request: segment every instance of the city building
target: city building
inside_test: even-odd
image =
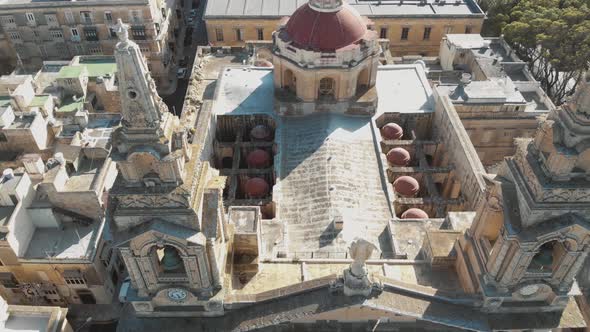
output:
[[[502,162],[504,157],[514,155],[516,151],[515,138],[531,138],[535,136],[541,120],[556,107],[529,71],[525,62],[521,61],[502,38],[483,38],[479,35],[451,34],[443,38],[436,65],[430,68],[429,77],[436,85],[435,93],[448,95],[468,134],[484,166],[488,167]]]
[[[34,306],[8,305],[4,299],[0,298],[0,329],[5,332],[28,331],[63,332],[72,332],[73,330],[66,317],[68,310],[64,308],[52,306]]]
[[[0,1],[0,23],[4,38],[9,41],[10,58],[15,61],[18,55],[27,69],[37,70],[45,60],[68,60],[78,55],[112,55],[117,39],[114,27],[119,18],[132,25],[132,38],[139,44],[143,54],[147,59],[151,71],[158,86],[165,89],[169,86],[171,78],[175,78],[176,48],[176,38],[179,32],[182,14],[180,7],[182,1],[170,0],[137,0],[127,1],[119,0],[59,1]]]
[[[447,34],[480,33],[485,15],[474,0],[441,1],[437,0],[384,0],[378,1],[348,0],[349,5],[362,15],[368,18],[367,24],[376,32],[378,37],[389,40],[391,53],[396,56],[419,54],[433,56],[437,55],[441,39]],[[281,27],[289,16],[296,15],[295,10],[303,8],[307,0],[248,1],[244,0],[219,0],[208,1],[204,19],[206,23],[208,38],[211,46],[220,46],[243,47],[247,41],[263,40],[271,41],[273,32]],[[320,14],[316,17],[308,17],[310,30],[322,18]]]
[[[33,75],[14,73],[0,77],[0,167],[3,171],[0,183],[0,263],[0,295],[11,304],[56,305],[62,306],[74,303],[111,303],[117,282],[118,274],[110,275],[105,271],[111,257],[102,251],[105,228],[105,210],[106,194],[114,182],[117,173],[115,164],[110,157],[112,131],[119,123],[121,118],[116,81],[117,67],[114,58],[107,56],[78,56],[70,61],[55,61],[45,62],[42,69]]]
[[[480,110],[473,105],[472,113],[511,107],[519,70],[506,72],[513,82],[473,65],[466,66],[442,45],[439,67],[455,78],[452,89],[444,87],[444,80],[429,81],[429,67],[423,62],[378,66],[381,44],[375,31],[367,28],[367,19],[341,0],[309,0],[273,34],[273,47],[247,65],[237,65],[239,58],[217,53],[200,63],[195,91],[216,76],[215,92],[204,92],[201,106],[188,97],[180,120],[169,113],[156,96],[137,45],[127,39],[124,24],[116,55],[126,86],[120,87],[123,124],[114,135],[113,159],[118,163],[119,179],[111,192],[113,242],[122,255],[132,284],[124,296],[131,305],[121,316],[118,330],[181,331],[191,328],[230,331],[260,330],[295,331],[340,330],[469,330],[484,331],[574,329],[588,326],[574,296],[579,294],[575,279],[590,251],[588,136],[589,84],[582,84],[567,105],[541,114],[539,127],[531,137],[517,138],[515,150],[494,150],[494,154],[508,153],[498,166],[486,168],[478,154],[477,139],[472,140],[463,122],[475,124],[475,117],[461,116],[461,103],[483,101]],[[502,40],[469,46],[470,34],[452,35],[446,40],[475,62],[485,62],[469,52],[495,53]],[[491,89],[491,100],[486,100],[488,85],[505,83],[512,91]],[[522,102],[522,91],[516,113],[544,106]],[[507,68],[509,62],[490,58],[494,68]],[[308,18],[322,16],[312,28]]]

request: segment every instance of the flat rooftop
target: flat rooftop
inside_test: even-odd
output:
[[[494,104],[524,104],[528,102],[523,96],[520,91],[516,90],[512,82],[504,83],[503,79],[492,78],[492,79],[484,81],[473,81],[461,89],[458,84],[448,84],[440,85],[436,88],[441,92],[450,96],[453,103],[462,103],[467,104],[472,103],[483,104],[487,103]]]
[[[394,0],[371,1],[361,0],[348,0],[349,4],[358,11],[361,15],[371,17],[465,17],[479,17],[483,18],[484,14],[474,0],[462,0],[459,4],[454,1],[449,1],[445,3],[435,3],[435,0],[427,0],[425,5],[421,5],[419,1],[405,0],[406,1]],[[233,18],[237,17],[254,18],[280,18],[285,16],[289,16],[298,8],[308,2],[308,0],[276,0],[272,1],[256,0],[216,0],[214,1],[208,1],[205,13],[205,19],[219,18]]]
[[[85,259],[91,256],[93,251],[96,247],[100,231],[103,223],[95,222],[86,226],[82,225],[70,224],[62,228],[36,228],[25,254],[22,258],[27,259]]]
[[[412,64],[410,65],[387,65],[378,67],[376,85],[378,97],[378,101],[377,114],[388,112],[398,112],[403,113],[408,112],[412,113],[429,112],[434,112],[434,102],[432,90],[428,82],[424,68],[418,64]]]
[[[256,113],[270,114],[274,114],[273,106],[274,104],[274,78],[272,69],[267,68],[243,67],[227,67],[222,70],[218,81],[217,94],[213,109],[213,113],[219,115],[240,115]]]
[[[11,314],[1,327],[3,332],[31,332],[48,331],[48,327],[50,326],[50,317],[46,316],[37,317],[33,315],[27,315]]]
[[[117,66],[115,58],[91,58],[81,57],[79,64],[76,66],[82,66],[87,68],[88,76],[92,78],[102,76],[114,75],[117,70]]]

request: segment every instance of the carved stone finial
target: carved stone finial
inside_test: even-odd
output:
[[[369,297],[375,287],[379,288],[379,286],[372,283],[369,279],[366,267],[366,262],[371,256],[376,247],[374,244],[364,239],[356,238],[351,243],[349,249],[350,255],[353,261],[349,268],[344,271],[343,280],[343,286],[344,294],[348,296],[360,295]]]
[[[366,261],[371,257],[372,253],[376,248],[376,246],[368,241],[360,238],[355,238],[350,245],[349,250],[350,255],[354,262],[351,265],[351,271],[354,275],[359,276],[366,274]]]
[[[129,25],[123,23],[120,17],[117,21],[116,29],[115,31],[118,37],[120,42],[127,42],[129,38]]]

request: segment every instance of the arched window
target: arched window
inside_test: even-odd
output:
[[[364,68],[359,74],[357,80],[357,88],[356,93],[358,94],[363,92],[367,90],[369,86],[369,70],[368,68]]]
[[[297,92],[297,84],[296,77],[290,69],[288,69],[284,72],[283,83],[283,88],[288,91],[292,92],[296,94]]]
[[[159,275],[178,274],[184,274],[185,272],[184,262],[179,251],[175,247],[166,245],[162,247],[155,247],[152,249],[153,257],[156,261],[158,270],[157,271]]]
[[[534,256],[528,268],[529,272],[537,273],[542,272],[551,272],[558,266],[560,261],[563,256],[567,251],[566,247],[561,243],[554,240],[543,244],[538,251]]]
[[[319,88],[318,92],[319,98],[334,98],[335,96],[335,81],[333,78],[325,77],[320,80]]]

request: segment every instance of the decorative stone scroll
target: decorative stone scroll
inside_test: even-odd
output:
[[[349,249],[350,256],[353,260],[349,268],[345,269],[342,277],[331,283],[330,288],[332,292],[342,289],[346,296],[354,296],[358,295],[368,297],[375,291],[381,292],[383,288],[380,283],[375,283],[370,280],[366,267],[366,261],[370,258],[373,251],[377,249],[375,245],[368,241],[360,238],[355,238],[351,243]]]
[[[176,195],[128,195],[126,196],[121,196],[119,199],[119,208],[159,208],[157,207],[166,208],[178,208],[176,207],[184,208],[188,208],[188,201],[186,198],[180,197]]]

